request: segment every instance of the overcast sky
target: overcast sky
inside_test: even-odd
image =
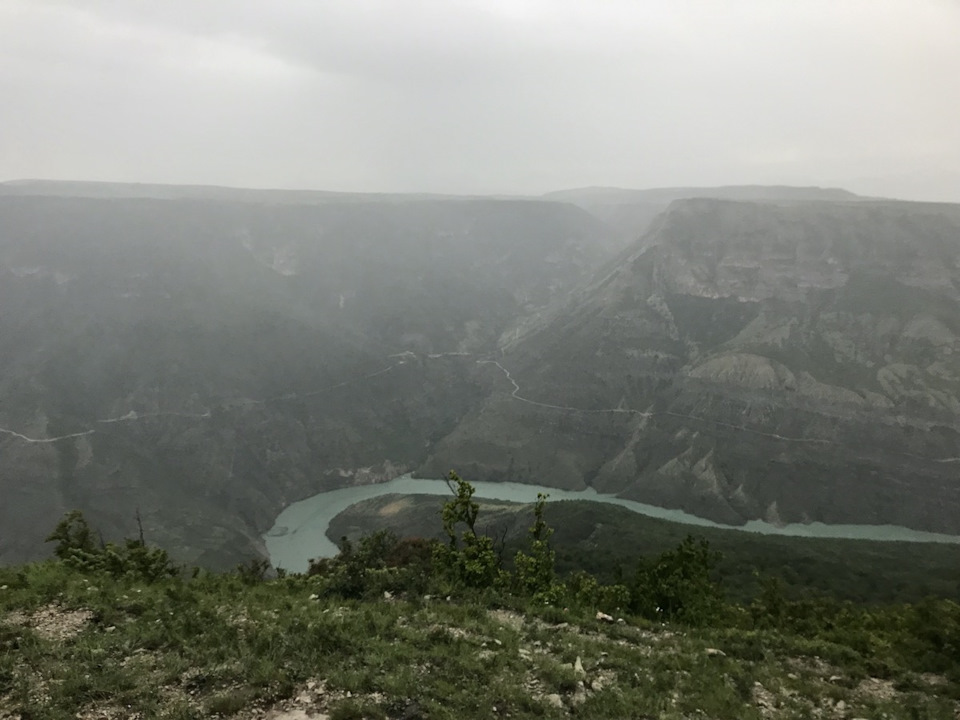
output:
[[[361,191],[424,191],[466,193],[532,193],[588,185],[635,187],[756,183],[843,186],[856,191],[900,197],[960,201],[960,0],[582,0],[0,0],[0,179],[43,178],[212,184]]]

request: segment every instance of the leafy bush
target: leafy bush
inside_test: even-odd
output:
[[[708,541],[688,535],[676,549],[665,552],[651,563],[642,563],[637,571],[631,591],[630,607],[633,611],[650,619],[664,619],[679,620],[694,625],[706,624],[716,617],[723,607],[724,600],[721,588],[712,578],[712,573],[720,558],[719,553],[711,552]]]
[[[347,598],[357,598],[381,594],[385,591],[421,594],[427,591],[434,574],[433,559],[436,542],[417,538],[400,540],[392,532],[384,530],[362,538],[355,544],[346,539],[342,538],[340,553],[334,558],[324,558],[311,561],[307,574],[320,580],[319,588],[323,592]]]
[[[59,559],[73,568],[86,572],[104,572],[116,577],[128,577],[153,582],[166,577],[173,577],[179,573],[179,568],[172,563],[166,551],[160,548],[146,546],[142,536],[138,539],[126,539],[122,544],[106,543],[96,544],[91,528],[79,509],[67,513],[45,541],[58,543],[53,551]]]
[[[754,624],[759,627],[781,627],[786,618],[787,608],[787,602],[784,595],[782,582],[778,577],[767,575],[760,578],[760,593],[750,605],[750,611]]]
[[[475,527],[480,506],[472,500],[475,489],[451,470],[447,481],[455,498],[444,504],[442,512],[443,529],[448,538],[448,544],[437,544],[434,553],[434,559],[438,568],[456,582],[470,588],[487,588],[502,579],[502,571],[492,538],[478,534]],[[463,531],[457,529],[461,524],[466,526]]]
[[[556,583],[555,562],[555,553],[548,544],[553,531],[544,520],[544,507],[547,496],[539,492],[534,510],[534,524],[529,528],[530,542],[529,554],[519,551],[515,554],[513,585],[514,590],[520,594],[534,596],[547,603],[555,603],[562,593]]]
[[[270,565],[269,560],[254,558],[245,563],[237,565],[237,573],[241,580],[247,584],[253,585],[264,581],[270,569]]]

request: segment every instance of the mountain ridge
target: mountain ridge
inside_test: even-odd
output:
[[[41,553],[39,530],[68,508],[82,507],[110,537],[129,534],[138,506],[147,530],[186,560],[223,567],[262,547],[260,537],[284,505],[324,490],[385,479],[410,471],[438,478],[453,466],[477,480],[519,480],[574,489],[586,486],[736,524],[746,520],[890,523],[956,534],[960,509],[953,471],[958,439],[958,206],[899,202],[675,200],[632,245],[620,251],[616,230],[574,204],[534,200],[458,199],[277,204],[224,200],[12,196],[0,195],[0,483],[8,502],[0,510],[0,563]]]
[[[109,537],[128,534],[138,507],[146,529],[183,559],[224,568],[262,548],[260,537],[283,506],[321,490],[400,474],[420,463],[426,446],[447,432],[480,394],[460,352],[491,349],[508,324],[571,286],[606,255],[604,226],[573,205],[535,201],[472,200],[271,205],[190,199],[107,199],[0,196],[0,362],[0,490],[8,500],[0,508],[0,561],[10,562],[43,552],[40,528],[73,506],[85,509]]]
[[[650,234],[621,255],[563,307],[507,347],[499,360],[525,398],[544,405],[519,408],[508,390],[493,395],[442,444],[426,469],[427,474],[455,459],[478,480],[521,479],[536,475],[564,488],[592,487],[734,523],[753,517],[773,520],[884,523],[899,515],[918,528],[957,533],[958,488],[950,473],[960,435],[957,411],[960,226],[960,207],[903,203],[778,205],[717,200],[686,200],[673,203]],[[834,480],[831,468],[848,467],[849,477]],[[539,424],[553,440],[548,443],[530,431]],[[824,451],[839,440],[847,454]],[[808,444],[810,450],[786,449],[787,442]]]

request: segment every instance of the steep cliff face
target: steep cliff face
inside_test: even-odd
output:
[[[610,230],[573,205],[544,201],[329,197],[209,197],[192,190],[167,199],[0,196],[0,563],[21,560],[42,551],[42,537],[64,510],[79,506],[111,537],[132,532],[138,507],[149,536],[185,561],[224,566],[249,556],[283,505],[322,490],[391,477],[411,468],[435,477],[454,467],[472,479],[517,480],[614,492],[736,523],[748,518],[901,524],[960,533],[960,214],[958,207],[902,203],[678,201],[656,220],[647,236],[612,260]]]
[[[458,467],[482,479],[536,480],[565,487],[589,485],[646,501],[680,507],[730,523],[750,519],[903,524],[924,529],[960,532],[960,294],[960,207],[899,203],[754,203],[690,199],[674,203],[636,247],[629,250],[564,307],[507,348],[487,377],[500,390],[441,444],[425,469],[432,472],[458,458]]]
[[[299,206],[298,195],[256,194],[249,201],[205,196],[199,189],[171,199],[144,198],[0,197],[0,543],[0,563],[22,560],[43,551],[42,538],[66,509],[82,508],[109,537],[132,533],[138,507],[149,537],[188,562],[228,566],[251,554],[283,505],[325,489],[397,475],[423,461],[429,445],[449,432],[482,395],[465,352],[487,352],[510,322],[565,292],[606,258],[605,229],[585,212],[568,204],[523,201],[336,198]]]

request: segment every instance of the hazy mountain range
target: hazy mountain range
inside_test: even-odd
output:
[[[430,476],[455,467],[470,478],[598,488],[736,523],[748,518],[888,523],[960,534],[960,444],[960,206],[866,200],[840,190],[756,187],[654,190],[582,189],[535,198],[467,198],[28,181],[0,185],[0,495],[0,562],[13,562],[43,554],[42,538],[64,510],[79,506],[110,536],[131,532],[138,507],[148,534],[185,561],[224,567],[261,551],[259,537],[284,505],[324,489],[415,471]]]

